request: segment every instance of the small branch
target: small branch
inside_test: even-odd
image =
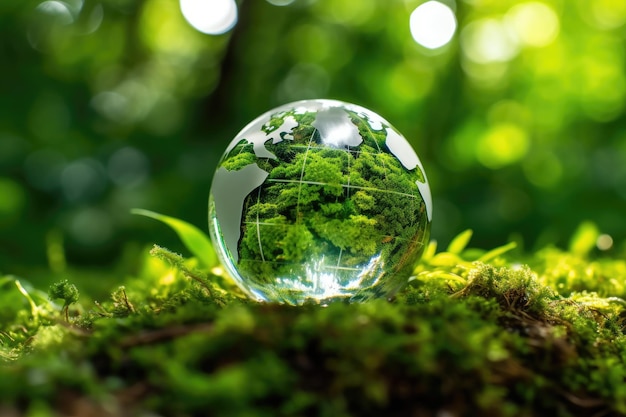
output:
[[[54,322],[67,330],[71,333],[78,336],[85,337],[90,336],[91,334],[92,333],[81,328],[75,326],[67,322],[60,319],[55,319]]]
[[[130,302],[128,298],[124,287],[122,290],[123,300],[127,308],[131,313],[135,313],[136,312],[134,306]]]
[[[214,289],[202,278],[201,274],[194,270],[191,270],[184,264],[184,260],[182,256],[156,245],[150,250],[150,254],[168,263],[181,272],[184,276],[197,282],[204,288],[206,289],[210,296],[214,297]]]
[[[112,317],[113,315],[113,314],[107,311],[98,301],[94,301],[94,303],[99,310],[101,311],[100,315],[104,317]]]
[[[120,342],[120,347],[131,347],[151,344],[159,342],[173,339],[193,333],[207,333],[212,331],[215,326],[211,323],[200,323],[202,324],[190,325],[183,325],[174,327],[170,327],[141,333],[127,337]]]

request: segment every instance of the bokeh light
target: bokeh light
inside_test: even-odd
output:
[[[534,47],[542,47],[548,45],[555,40],[559,32],[560,25],[558,16],[554,10],[544,3],[536,2],[528,2],[519,4],[511,8],[505,16],[505,20],[514,32],[522,44]]]
[[[595,0],[595,1],[588,3],[591,9],[591,15],[596,25],[603,29],[615,29],[623,26],[626,22],[626,2],[619,0]]]
[[[10,179],[0,177],[0,196],[3,196],[0,199],[0,229],[5,222],[19,216],[24,208],[26,201],[26,197],[23,189],[21,185]]]
[[[417,7],[410,15],[410,29],[413,39],[419,44],[429,49],[435,49],[440,48],[450,42],[456,30],[457,24],[453,11],[446,5],[437,1],[429,1]]]
[[[67,228],[72,238],[79,243],[86,246],[96,246],[105,242],[110,239],[113,233],[113,227],[110,214],[102,209],[89,207],[82,208],[68,217],[69,224]]]
[[[289,102],[297,100],[323,97],[327,94],[330,81],[328,73],[322,66],[314,64],[303,63],[295,66],[287,73],[285,78],[277,88],[277,94],[280,102]]]
[[[189,24],[197,30],[205,34],[218,35],[222,34],[230,30],[236,23],[238,18],[237,3],[233,0],[180,0],[180,7],[183,15]]]
[[[582,219],[590,219],[613,239],[612,251],[626,248],[622,208],[626,206],[626,2],[619,0],[462,0],[360,0],[181,0],[109,1],[39,0],[6,3],[0,74],[5,83],[0,100],[0,209],[3,213],[0,264],[45,265],[45,239],[47,231],[60,230],[70,265],[113,262],[128,242],[153,242],[157,228],[137,221],[127,213],[131,207],[143,207],[181,218],[200,226],[206,223],[206,196],[217,157],[238,129],[265,109],[300,99],[326,97],[359,103],[380,113],[409,139],[423,159],[439,212],[431,235],[443,245],[462,229],[473,228],[475,246],[491,247],[507,240],[510,232],[519,234],[527,246],[566,242]],[[104,228],[90,232],[90,222],[103,220]],[[180,249],[174,236],[163,245]],[[238,17],[236,34],[228,35]],[[85,251],[80,242],[91,242]]]
[[[493,62],[505,62],[510,60],[518,54],[519,50],[518,42],[516,38],[502,21],[492,18],[486,18],[470,22],[463,30],[461,34],[461,42],[464,54],[472,61],[483,64]]]
[[[83,33],[81,34],[86,35],[91,34],[97,31],[100,27],[104,19],[104,9],[101,3],[95,5],[93,9],[90,13],[88,18],[86,21]]]
[[[55,0],[46,0],[38,5],[35,9],[31,17],[30,25],[27,30],[27,37],[31,47],[41,51],[45,51],[49,49],[49,44],[57,38],[59,31],[62,31],[75,22],[75,18],[70,7],[67,3]]]
[[[526,177],[530,183],[537,187],[549,189],[558,186],[562,180],[563,174],[563,164],[560,158],[553,153],[547,150],[537,151],[523,161],[522,167]]]
[[[311,5],[316,14],[327,21],[347,26],[356,27],[363,29],[370,29],[374,30],[376,26],[374,18],[378,4],[378,0],[361,0],[357,1],[339,0],[317,0]]]
[[[486,131],[479,140],[476,150],[477,159],[485,166],[493,169],[497,169],[516,162],[520,160],[525,156],[530,144],[526,132],[519,126],[509,123],[501,123]]]
[[[94,96],[90,104],[101,114],[109,120],[119,122],[123,121],[128,115],[127,111],[128,107],[128,99],[119,93],[110,91],[105,91]]]
[[[66,199],[71,202],[85,202],[97,198],[104,190],[106,186],[104,168],[97,160],[86,158],[68,164],[63,170],[61,174],[61,188]]]
[[[40,190],[50,192],[56,190],[60,185],[60,180],[61,174],[66,163],[66,159],[61,153],[54,149],[44,148],[31,153],[25,160],[23,169],[26,179],[30,186]]]
[[[107,166],[107,171],[109,176],[113,183],[123,188],[134,188],[144,183],[149,178],[149,162],[146,156],[140,151],[131,147],[125,147],[118,150],[110,156]]]
[[[597,238],[596,245],[600,250],[605,251],[611,249],[613,246],[613,239],[610,235],[606,234],[602,234]]]
[[[64,25],[68,25],[74,22],[73,16],[67,3],[55,0],[48,0],[41,3],[37,6],[36,11],[40,12],[41,14],[49,16],[52,19],[56,19],[57,22]]]

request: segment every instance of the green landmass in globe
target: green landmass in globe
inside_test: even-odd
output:
[[[338,299],[359,300],[392,294],[407,280],[428,239],[432,214],[430,191],[419,159],[407,141],[382,118],[361,107],[330,100],[313,100],[287,105],[261,116],[245,128],[232,142],[219,164],[214,177],[210,205],[211,235],[229,272],[246,292],[256,299],[298,304],[310,301],[325,303]]]

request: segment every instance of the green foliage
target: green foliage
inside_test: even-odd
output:
[[[232,295],[218,265],[197,268],[197,262],[155,246],[145,257],[139,275],[131,277],[105,301],[79,304],[68,322],[52,320],[54,308],[41,293],[7,276],[0,281],[3,319],[0,323],[0,405],[0,411],[23,416],[44,409],[50,416],[73,414],[87,403],[94,414],[136,415],[148,412],[166,415],[198,415],[214,409],[224,416],[364,415],[435,415],[443,410],[460,415],[512,416],[527,415],[587,416],[592,415],[626,415],[626,337],[624,332],[626,264],[623,260],[597,259],[549,248],[527,258],[512,254],[513,244],[486,251],[467,248],[471,231],[466,231],[444,252],[436,252],[436,243],[430,243],[407,286],[392,299],[352,304],[334,303],[326,307],[250,303]],[[50,296],[77,303],[77,294],[68,280],[52,285]]]
[[[608,0],[456,2],[457,33],[449,46],[433,52],[414,43],[408,25],[415,2],[321,0],[278,7],[267,1],[237,1],[239,20],[233,35],[206,36],[189,27],[175,2],[114,0],[99,2],[0,1],[2,85],[0,107],[0,267],[21,276],[0,276],[0,416],[165,415],[309,416],[385,415],[578,416],[626,415],[625,368],[626,224],[623,220],[626,175],[624,38],[625,2]],[[462,225],[473,225],[480,248],[491,248],[515,232],[514,242],[490,250],[467,249],[469,233],[460,236],[443,253],[431,242],[406,288],[393,300],[323,308],[248,304],[228,295],[237,292],[201,242],[190,260],[160,250],[140,251],[153,233],[128,221],[127,211],[138,204],[199,222],[206,220],[206,193],[214,163],[234,133],[266,108],[293,100],[323,96],[340,98],[373,108],[395,124],[416,147],[438,196],[436,239],[448,243]],[[83,294],[64,321],[44,290],[62,275]],[[377,206],[369,194],[354,194],[351,205],[318,202],[322,215],[341,219],[375,210]],[[302,245],[286,255],[280,239],[267,244],[272,256],[301,256],[308,237],[298,230],[289,237]],[[294,197],[286,193],[283,207],[255,206],[267,222],[285,223],[279,212]],[[95,281],[112,293],[108,299],[87,289]],[[567,247],[570,234],[584,218],[594,222],[582,225]],[[311,129],[295,132],[296,141],[310,138]],[[271,133],[281,124],[277,117],[265,129]],[[307,188],[305,197],[315,202],[316,190]],[[281,160],[297,155],[276,149]],[[375,130],[370,148],[381,143]]]
[[[592,222],[587,221],[582,223],[578,228],[570,241],[569,251],[577,255],[584,256],[590,253],[594,248],[600,233],[597,226]]]
[[[556,292],[550,288],[542,285],[538,282],[536,274],[527,266],[517,267],[504,267],[498,268],[476,261],[467,276],[467,285],[453,296],[460,296],[477,295],[483,298],[495,300],[504,310],[517,311],[522,311],[534,317],[545,319],[547,301],[557,299]]]
[[[230,152],[226,157],[222,167],[230,171],[236,171],[242,169],[242,168],[255,162],[256,160],[254,153],[253,144],[244,139],[242,139]]]
[[[611,256],[625,255],[626,222],[622,222],[626,175],[624,37],[625,7],[622,1],[610,0],[456,2],[457,31],[449,46],[432,52],[416,44],[409,29],[410,15],[420,3],[382,0],[295,1],[281,8],[263,0],[236,3],[242,17],[232,31],[222,36],[201,35],[186,22],[177,2],[161,0],[45,3],[41,1],[5,1],[0,10],[4,37],[0,44],[0,72],[6,85],[0,98],[0,252],[2,270],[24,274],[43,288],[59,277],[38,279],[37,270],[52,264],[62,269],[65,262],[46,252],[43,243],[52,230],[62,236],[69,266],[114,264],[126,253],[153,240],[154,230],[125,216],[132,207],[145,207],[199,224],[206,222],[206,197],[217,160],[238,130],[266,110],[294,100],[329,97],[364,105],[385,117],[412,143],[421,159],[437,196],[436,218],[444,219],[433,228],[433,238],[446,245],[461,228],[472,225],[478,246],[491,247],[517,233],[528,251],[553,243],[566,247],[574,229],[584,220],[593,221],[600,232],[611,235],[617,244],[608,250]],[[382,131],[371,130],[359,117],[353,117],[361,133],[377,138],[367,145],[375,148]],[[283,120],[276,116],[265,129],[274,133]],[[484,41],[481,34],[494,32],[488,39],[499,39],[498,47]],[[161,239],[169,247],[176,246],[176,235]],[[544,35],[545,44],[532,43]]]
[[[470,228],[455,237],[450,243],[447,248],[447,252],[454,254],[459,254],[465,249],[469,242],[472,236],[473,232]]]
[[[143,209],[133,209],[131,213],[152,218],[162,222],[169,226],[174,230],[190,252],[207,267],[213,265],[217,262],[217,257],[208,236],[195,226],[182,220]]]
[[[77,302],[79,298],[79,292],[75,285],[68,282],[68,280],[63,280],[55,283],[50,287],[48,292],[48,296],[50,300],[60,299],[64,300],[64,307],[68,307],[68,306]]]
[[[66,321],[69,321],[69,306],[77,302],[79,298],[79,292],[77,288],[74,284],[69,283],[68,280],[63,280],[55,283],[49,288],[48,293],[48,297],[50,300],[61,299],[64,301],[63,310],[65,313]]]
[[[54,316],[55,310],[44,293],[32,287],[29,283],[12,276],[0,277],[0,326],[0,365],[3,360],[8,361],[16,360],[22,354],[29,351],[33,344],[33,338],[50,325]]]

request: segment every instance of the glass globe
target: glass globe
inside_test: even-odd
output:
[[[209,201],[210,235],[222,263],[243,291],[256,300],[278,302],[296,305],[311,302],[323,304],[338,300],[361,301],[374,297],[389,296],[406,283],[429,238],[432,213],[431,196],[427,179],[419,158],[407,140],[384,119],[363,107],[334,100],[305,100],[281,106],[258,117],[244,128],[228,146],[215,171]]]

